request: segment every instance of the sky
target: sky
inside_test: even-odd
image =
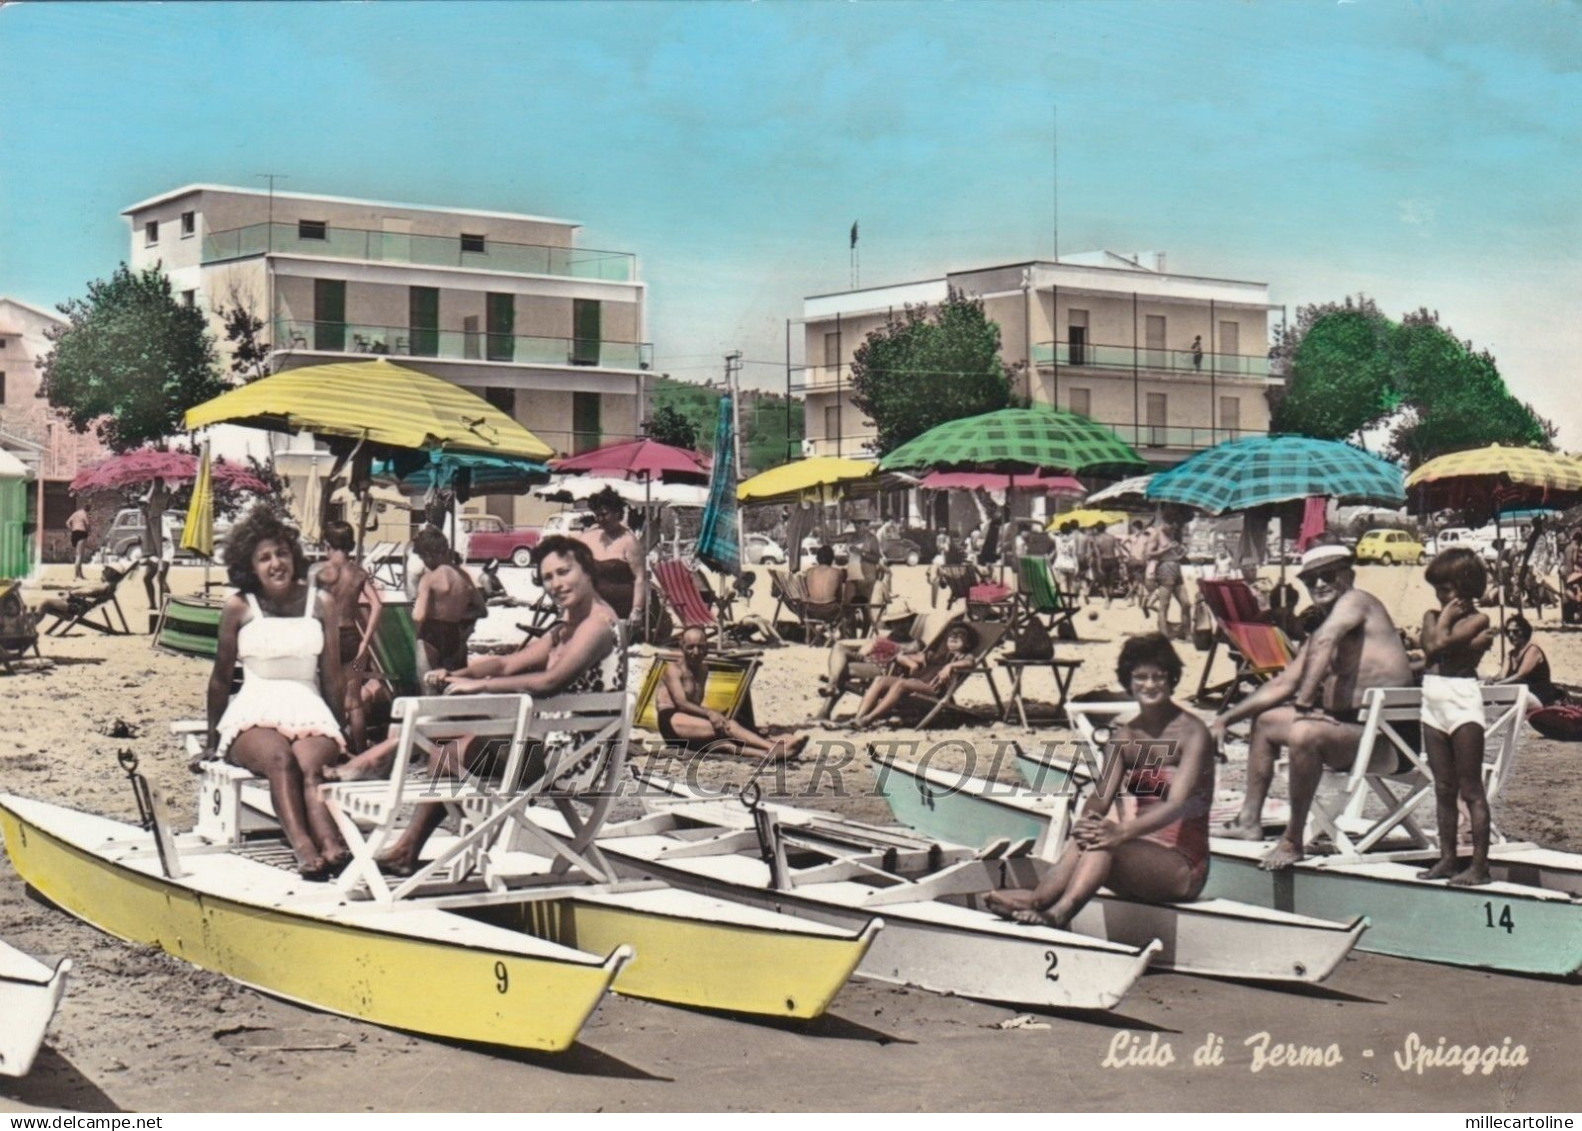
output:
[[[849,287],[848,229],[859,221],[861,283],[875,286],[1054,253],[1057,187],[1059,250],[1166,250],[1172,271],[1269,282],[1274,302],[1291,307],[1365,291],[1392,315],[1425,306],[1497,359],[1510,387],[1560,424],[1562,445],[1582,449],[1582,318],[1582,8],[1575,1],[1233,0],[869,3],[260,2],[248,3],[6,4],[0,17],[0,292],[47,306],[77,294],[128,255],[125,205],[191,181],[261,187],[257,173],[285,174],[287,190],[544,215],[582,221],[581,245],[637,254],[658,370],[692,381],[719,376],[726,351],[743,350],[748,384],[784,387],[785,319],[800,315],[802,298]]]

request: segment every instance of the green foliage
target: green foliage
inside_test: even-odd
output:
[[[176,301],[169,280],[156,267],[134,275],[123,263],[109,279],[89,283],[86,297],[59,304],[69,324],[52,334],[54,345],[44,362],[43,389],[52,407],[63,410],[78,433],[93,427],[101,440],[115,452],[128,451],[182,431],[184,411],[225,391],[203,312]]]
[[[249,383],[267,376],[272,372],[271,347],[262,335],[266,325],[246,306],[238,304],[227,307],[217,306],[214,312],[221,317],[226,340],[231,346],[231,374],[242,383]]]
[[[1277,335],[1272,355],[1288,362],[1286,394],[1274,404],[1271,430],[1339,440],[1392,420],[1388,455],[1413,468],[1441,454],[1495,444],[1552,448],[1556,428],[1510,394],[1491,355],[1455,338],[1427,309],[1408,314],[1397,324],[1382,315],[1371,301],[1360,295],[1357,300],[1300,308],[1296,326]]]
[[[739,416],[742,432],[743,478],[798,457],[804,428],[802,399],[791,398],[788,433],[787,402],[783,395],[754,389],[743,389]],[[693,429],[694,442],[687,446],[706,454],[712,454],[721,389],[683,382],[661,376],[650,379],[649,392],[651,408],[649,424],[645,424],[645,434],[667,443],[677,443],[656,433],[648,426],[656,421],[683,421]],[[677,429],[672,435],[681,435],[681,423],[662,425]]]
[[[672,405],[664,404],[655,408],[643,425],[646,436],[660,443],[682,448],[695,450],[697,446],[698,430],[694,422]]]
[[[982,303],[952,289],[938,309],[907,305],[903,314],[871,333],[855,352],[851,368],[853,403],[877,426],[877,451],[883,455],[944,421],[996,411],[1009,405],[1013,374],[999,358],[1000,336],[999,326],[986,317]]]

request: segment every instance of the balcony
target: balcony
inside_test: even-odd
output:
[[[647,370],[652,366],[652,344],[462,331],[276,319],[273,339],[275,349],[385,356],[495,362],[525,366],[565,367],[579,366]]]
[[[1123,442],[1145,455],[1150,448],[1164,448],[1195,451],[1208,448],[1224,442],[1256,435],[1264,435],[1263,431],[1236,427],[1178,426],[1141,424],[1133,422],[1120,423],[1100,421],[1102,425],[1110,430]]]
[[[1039,366],[1078,367],[1131,371],[1135,368],[1155,372],[1162,371],[1194,376],[1248,376],[1264,378],[1271,376],[1271,363],[1269,357],[1207,352],[1196,354],[1190,350],[1155,349],[1146,347],[1062,342],[1044,342],[1033,345],[1033,363]]]
[[[436,267],[455,267],[515,274],[544,275],[622,282],[635,280],[635,256],[625,253],[578,248],[507,243],[488,239],[479,251],[470,240],[466,248],[460,238],[331,227],[322,228],[306,238],[296,223],[257,224],[209,233],[203,238],[202,263],[207,264],[263,254],[267,252]]]

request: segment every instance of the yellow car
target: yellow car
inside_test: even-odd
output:
[[[1357,562],[1376,561],[1384,565],[1399,563],[1422,564],[1426,557],[1425,546],[1412,535],[1404,531],[1379,529],[1366,532],[1357,543],[1355,555]]]

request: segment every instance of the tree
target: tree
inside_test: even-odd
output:
[[[1389,455],[1413,468],[1440,454],[1498,443],[1552,449],[1556,428],[1508,392],[1492,355],[1458,339],[1425,308],[1392,323],[1363,295],[1356,300],[1300,308],[1295,328],[1278,332],[1271,356],[1287,362],[1287,384],[1283,396],[1273,402],[1271,430],[1340,440],[1388,423],[1390,427]]]
[[[999,356],[1001,341],[998,325],[986,317],[982,303],[951,288],[945,302],[931,312],[927,306],[907,306],[902,315],[869,334],[855,352],[851,366],[853,402],[876,425],[878,453],[887,453],[944,421],[996,411],[1009,405],[1013,374]]]
[[[671,405],[666,404],[657,406],[642,426],[647,437],[657,442],[690,450],[697,450],[698,431],[694,422]]]
[[[58,305],[69,324],[50,333],[54,345],[45,360],[42,388],[51,406],[64,411],[75,431],[86,432],[91,426],[101,440],[115,452],[128,451],[182,431],[184,411],[227,390],[219,373],[212,339],[206,330],[204,312],[176,301],[168,278],[156,267],[134,274],[123,263],[109,279],[88,283],[87,296]]]
[[[271,344],[264,335],[266,323],[256,315],[253,304],[233,280],[229,290],[227,304],[214,306],[215,314],[221,318],[226,340],[230,345],[231,360],[230,365],[231,374],[244,384],[269,376],[274,370]]]

